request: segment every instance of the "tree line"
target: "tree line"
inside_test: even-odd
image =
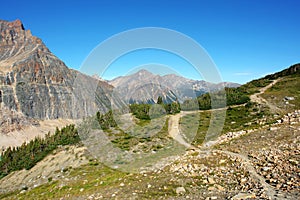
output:
[[[1,178],[9,174],[10,172],[25,169],[27,170],[32,168],[35,164],[41,160],[59,146],[70,145],[79,143],[80,139],[78,132],[74,125],[69,125],[61,129],[56,128],[55,134],[51,135],[50,132],[46,134],[44,138],[38,137],[28,143],[24,142],[21,146],[17,147],[9,147],[1,154],[0,167],[0,178]]]
[[[130,112],[134,115],[139,119],[145,120],[149,120],[155,118],[157,118],[166,114],[175,114],[180,112],[181,110],[181,108],[179,102],[176,101],[171,103],[165,103],[163,102],[163,98],[160,96],[159,96],[156,104],[137,103],[133,103],[129,105]]]
[[[111,127],[116,127],[117,125],[116,121],[114,119],[112,110],[108,111],[107,113],[103,114],[102,114],[98,111],[96,114],[97,120],[103,130],[107,130],[108,129]]]
[[[136,103],[130,104],[130,112],[134,114],[138,119],[149,120],[152,118],[158,117],[164,114],[174,114],[178,113],[182,110],[186,111],[191,110],[207,110],[212,109],[212,97],[213,99],[214,108],[220,108],[228,106],[236,105],[240,105],[249,102],[250,100],[249,96],[251,92],[248,91],[246,87],[241,87],[237,88],[225,88],[225,91],[216,91],[212,93],[206,93],[201,95],[194,99],[187,99],[181,104],[178,103],[180,102],[164,103],[162,97],[159,96],[156,104],[148,104],[142,103],[138,104]],[[161,105],[161,107],[157,107],[156,105]]]
[[[195,99],[189,99],[184,101],[181,106],[182,110],[207,110],[212,109],[212,101],[214,104],[214,108],[220,108],[228,106],[236,105],[240,105],[246,103],[250,101],[249,94],[249,92],[244,87],[241,87],[237,88],[225,88],[225,91],[218,91],[211,93],[206,93],[199,96]]]

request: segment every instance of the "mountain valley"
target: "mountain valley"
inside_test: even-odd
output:
[[[300,193],[300,64],[295,64],[281,71],[241,85],[227,82],[216,84],[186,78],[173,74],[161,76],[145,70],[141,70],[133,74],[107,81],[81,73],[69,68],[48,49],[41,40],[26,30],[20,20],[12,22],[0,20],[0,144],[2,151],[0,162],[0,199],[202,199],[206,200],[225,199],[286,199],[290,200],[299,199]],[[210,105],[202,109],[201,105],[211,104],[214,95],[219,98],[224,93],[227,97],[227,104],[213,109]],[[183,107],[189,103],[198,105]],[[115,108],[110,104],[115,102]]]

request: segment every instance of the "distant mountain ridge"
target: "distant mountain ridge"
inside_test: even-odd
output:
[[[114,86],[116,93],[120,94],[121,98],[130,103],[133,102],[139,102],[156,103],[158,96],[162,96],[165,102],[170,102],[178,100],[182,102],[186,99],[194,98],[204,93],[218,90],[223,87],[237,87],[241,85],[235,83],[225,82],[217,84],[210,83],[202,80],[194,80],[173,74],[169,74],[162,76],[154,74],[144,69],[130,75],[118,77],[108,82],[110,84]]]

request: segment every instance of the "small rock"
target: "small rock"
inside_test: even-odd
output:
[[[22,194],[26,192],[26,190],[21,190],[20,194]]]
[[[241,181],[241,183],[246,183],[247,182],[247,178],[242,178]]]
[[[223,159],[219,161],[219,164],[223,164],[226,163],[226,160],[223,160]]]
[[[212,191],[216,189],[215,187],[208,187],[208,191]]]
[[[215,182],[213,178],[209,177],[208,176],[208,180],[207,178],[209,184],[215,184]]]
[[[288,185],[292,185],[294,183],[290,181],[287,182]]]
[[[291,159],[290,158],[289,162],[294,165],[298,165],[299,163],[297,160]]]
[[[234,200],[242,200],[247,199],[256,198],[256,195],[254,194],[244,193],[240,193],[238,194],[231,199]]]
[[[269,129],[270,131],[274,131],[278,129],[278,127],[270,127]]]
[[[215,185],[216,188],[220,191],[225,191],[224,187],[223,187],[219,185]]]
[[[21,190],[25,190],[24,191],[28,190],[28,188],[25,184],[24,186],[22,186]]]
[[[264,171],[268,171],[272,168],[268,167],[263,167],[262,170]]]
[[[177,187],[176,190],[176,194],[184,194],[186,191],[184,187]]]
[[[275,179],[271,178],[270,181],[272,183],[276,183],[278,181]]]

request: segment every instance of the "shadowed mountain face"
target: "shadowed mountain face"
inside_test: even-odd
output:
[[[209,83],[205,81],[199,81],[185,78],[174,74],[170,74],[162,76],[153,74],[146,70],[141,70],[133,74],[126,76],[119,77],[108,82],[115,87],[115,92],[119,94],[124,100],[130,103],[135,102],[140,102],[155,103],[160,95],[164,101],[169,103],[178,100],[181,102],[187,99],[194,98],[204,93],[221,89],[223,87],[237,87],[241,85],[234,83],[229,83],[225,82],[217,84]]]
[[[20,113],[29,118],[44,119],[66,118],[75,119],[94,114],[97,110],[106,111],[110,108],[110,95],[113,87],[106,83],[82,74],[74,70],[69,69],[62,61],[52,54],[39,38],[32,36],[30,30],[25,30],[20,20],[9,22],[0,20],[0,110],[1,114],[4,110],[10,110],[11,112]],[[0,119],[3,119],[2,114]]]

